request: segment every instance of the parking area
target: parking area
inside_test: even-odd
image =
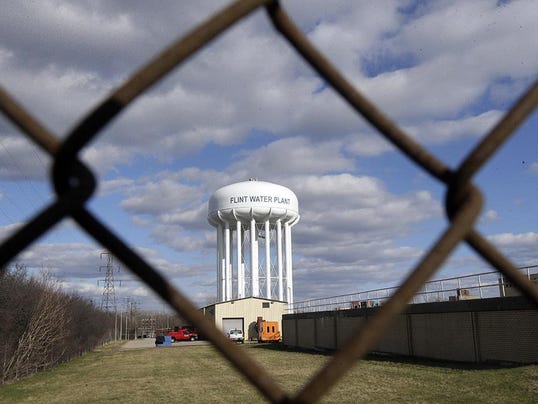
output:
[[[155,348],[155,338],[141,338],[139,339],[131,340],[127,341],[122,345],[122,349],[132,349],[151,348]],[[172,343],[170,347],[183,347],[199,345],[206,345],[210,343],[207,341],[200,341],[183,341]]]

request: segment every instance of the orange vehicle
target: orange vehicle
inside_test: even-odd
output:
[[[281,335],[279,329],[278,321],[265,321],[262,317],[258,317],[257,322],[258,342],[277,342],[281,340]]]

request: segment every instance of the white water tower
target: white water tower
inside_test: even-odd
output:
[[[298,201],[296,195],[289,189],[283,186],[263,181],[250,180],[225,186],[219,189],[211,196],[208,206],[208,222],[217,229],[217,301],[221,302],[248,297],[260,297],[293,303],[292,254],[291,227],[299,221]]]

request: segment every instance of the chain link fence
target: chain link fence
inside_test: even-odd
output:
[[[49,131],[14,99],[6,90],[0,88],[0,107],[5,116],[30,140],[34,142],[53,158],[53,167],[50,178],[56,193],[56,199],[34,217],[0,246],[0,267],[5,267],[7,263],[63,219],[70,217],[89,235],[120,260],[183,317],[196,326],[227,359],[271,402],[314,402],[320,399],[354,364],[374,347],[386,331],[395,315],[403,311],[406,305],[458,245],[464,241],[514,285],[528,298],[538,304],[538,287],[527,280],[524,275],[473,227],[482,207],[482,194],[471,182],[477,172],[535,108],[538,102],[538,82],[534,83],[502,119],[467,156],[459,167],[453,170],[415,141],[354,87],[345,78],[308,40],[289,17],[277,1],[263,0],[236,1],[218,12],[167,48],[131,76],[95,108],[87,113],[64,140]],[[175,288],[141,256],[130,248],[84,206],[96,189],[96,180],[91,171],[79,159],[81,151],[130,103],[217,36],[260,7],[264,7],[275,28],[306,61],[334,89],[383,136],[397,147],[413,162],[446,186],[446,211],[451,222],[424,257],[415,267],[404,282],[369,323],[357,331],[331,359],[293,396],[284,391],[269,375],[267,371],[225,338],[182,293]]]

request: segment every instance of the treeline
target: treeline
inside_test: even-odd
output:
[[[0,384],[25,377],[42,369],[46,369],[89,351],[101,344],[112,339],[114,330],[114,316],[97,309],[93,304],[78,296],[64,293],[57,284],[44,274],[40,279],[29,277],[23,267],[16,265],[14,269],[0,269]]]

